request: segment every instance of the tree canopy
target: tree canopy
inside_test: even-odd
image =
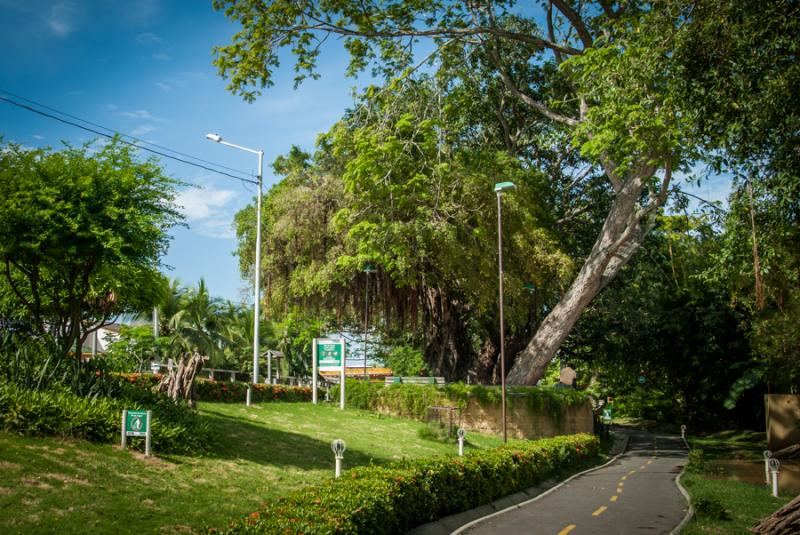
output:
[[[160,260],[168,245],[170,228],[183,221],[174,204],[175,188],[180,182],[166,176],[155,160],[138,161],[131,147],[115,140],[97,149],[89,145],[54,151],[47,149],[30,149],[11,143],[0,148],[0,261],[3,273],[0,289],[4,316],[26,319],[42,335],[52,334],[64,354],[71,349],[78,351],[87,334],[123,313],[140,311],[157,303],[166,290],[166,279],[159,273]]]
[[[457,111],[434,125],[438,137],[452,135],[460,147],[479,144],[502,149],[524,168],[535,165],[546,172],[556,223],[581,225],[595,236],[565,239],[578,263],[571,282],[518,354],[509,374],[510,382],[536,382],[591,300],[607,287],[641,247],[674,187],[673,177],[718,152],[739,153],[733,160],[720,159],[721,165],[744,161],[758,152],[777,155],[796,150],[796,122],[786,120],[778,143],[763,130],[781,121],[775,105],[794,92],[791,83],[796,67],[795,23],[783,21],[784,12],[797,12],[794,2],[779,2],[766,11],[724,0],[635,2],[547,0],[537,8],[511,1],[467,2],[398,0],[390,2],[295,1],[215,0],[214,5],[242,26],[230,44],[215,48],[215,64],[233,92],[253,101],[270,84],[286,50],[295,58],[296,83],[315,76],[321,48],[331,39],[341,39],[351,58],[347,75],[371,68],[374,76],[383,77],[385,88],[396,87],[400,81],[433,76],[438,110],[452,105]],[[374,121],[371,142],[366,137],[353,157],[362,161],[361,176],[379,184],[381,173],[393,174],[394,164],[370,165],[366,162],[379,136],[394,135],[398,120]],[[761,110],[758,136],[748,145],[746,117]],[[745,84],[739,99],[725,79]],[[435,167],[419,171],[429,181]],[[727,15],[734,16],[734,25],[720,22]],[[742,113],[728,110],[741,102]],[[414,121],[425,120],[425,114],[414,114]],[[537,241],[532,232],[527,243]]]

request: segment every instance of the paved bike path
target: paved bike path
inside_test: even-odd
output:
[[[676,485],[675,480],[686,461],[686,451],[681,437],[657,435],[635,431],[622,431],[630,435],[628,450],[617,461],[603,468],[580,476],[540,499],[479,521],[460,532],[469,535],[500,534],[504,535],[533,534],[539,535],[626,534],[644,533],[653,534],[669,534],[685,516],[688,505]]]

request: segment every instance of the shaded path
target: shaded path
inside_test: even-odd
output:
[[[688,506],[674,481],[685,463],[686,451],[680,437],[657,435],[637,431],[621,430],[631,437],[626,453],[609,466],[581,476],[536,501],[484,519],[460,532],[471,535],[501,534],[505,535],[530,534],[556,535],[649,533],[654,534],[667,534],[682,521]]]

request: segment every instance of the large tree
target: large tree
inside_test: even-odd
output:
[[[138,161],[131,147],[115,140],[99,149],[90,146],[68,147],[60,151],[26,148],[10,143],[0,148],[0,291],[4,307],[2,313],[26,320],[43,336],[52,335],[63,355],[74,349],[78,354],[87,335],[124,312],[134,313],[157,304],[166,289],[167,282],[159,272],[160,260],[168,245],[168,229],[182,220],[173,202],[178,182],[166,176],[156,161]]]
[[[575,278],[516,359],[508,380],[519,383],[535,383],[587,305],[616,275],[638,250],[668,194],[673,172],[690,161],[680,109],[669,93],[673,41],[688,13],[661,3],[548,1],[535,13],[512,2],[382,2],[302,1],[216,0],[214,5],[243,26],[230,45],[216,48],[216,63],[222,75],[230,79],[230,90],[252,101],[261,87],[270,85],[283,48],[290,48],[296,57],[297,82],[314,73],[321,44],[329,37],[341,36],[351,55],[350,73],[371,65],[390,78],[409,68],[415,59],[415,45],[423,38],[431,38],[439,51],[448,88],[475,74],[475,69],[454,69],[458,58],[482,57],[485,84],[497,79],[502,81],[505,97],[545,120],[572,139],[569,148],[580,153],[592,167],[603,171],[612,198],[605,219]],[[578,184],[584,179],[576,170],[574,177]]]

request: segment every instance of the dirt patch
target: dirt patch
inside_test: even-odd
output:
[[[37,479],[29,478],[22,478],[21,481],[23,485],[44,490],[48,490],[54,488],[48,483],[44,482]]]
[[[41,501],[40,499],[32,498],[23,498],[21,501],[22,505],[26,507],[33,507],[37,506],[40,502]]]
[[[64,448],[60,447],[53,450],[52,451],[57,454],[59,455],[63,455],[66,451]]]
[[[172,526],[163,526],[158,529],[158,533],[169,534],[179,534],[186,533],[191,534],[196,532],[190,527],[185,525],[174,525]]]
[[[22,466],[16,463],[5,461],[0,461],[0,471],[5,470],[19,470]]]
[[[149,465],[150,466],[160,469],[171,470],[175,469],[179,466],[164,459],[158,457],[154,455],[149,456],[149,457],[140,452],[132,451],[131,453],[136,459]]]
[[[0,487],[0,496],[5,496],[9,495],[13,493],[13,489],[10,488]]]

